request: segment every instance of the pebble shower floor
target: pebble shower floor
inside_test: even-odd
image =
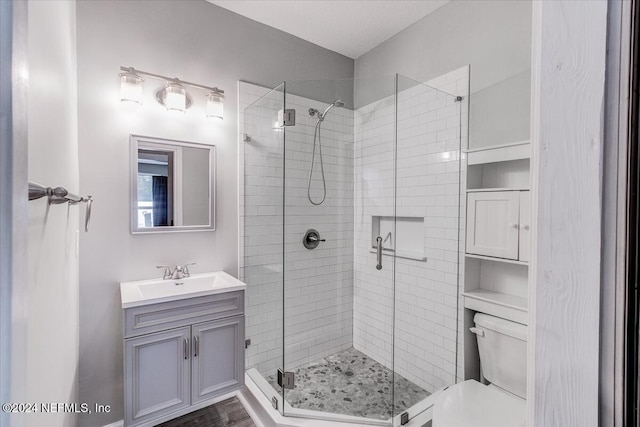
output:
[[[294,370],[295,376],[295,389],[286,391],[285,398],[289,404],[295,408],[385,420],[404,411],[428,396],[428,392],[398,374],[393,375],[392,371],[356,349],[352,348],[334,354]],[[266,379],[280,393],[275,376],[270,376]],[[392,381],[395,381],[395,414],[391,404],[393,386]]]

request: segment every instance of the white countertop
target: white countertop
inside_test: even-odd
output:
[[[197,297],[241,290],[246,290],[246,284],[222,271],[208,273],[194,274],[187,278],[179,279],[155,279],[125,282],[120,283],[122,309],[140,306]]]

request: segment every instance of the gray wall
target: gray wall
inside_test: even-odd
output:
[[[160,276],[154,265],[196,261],[193,273],[220,270],[236,275],[238,266],[237,82],[241,79],[272,87],[284,80],[349,78],[353,76],[354,62],[348,58],[202,1],[159,2],[139,1],[79,1],[77,11],[78,37],[78,89],[81,192],[95,196],[95,201],[90,233],[81,235],[80,278],[80,340],[79,401],[113,405],[109,414],[82,415],[80,424],[84,426],[101,426],[123,418],[122,371],[122,326],[118,282]],[[217,211],[215,232],[143,235],[132,236],[129,231],[129,137],[130,133],[217,145]],[[215,85],[225,90],[225,117],[222,122],[206,120],[201,107],[194,106],[183,116],[168,115],[153,99],[153,91],[162,83],[146,79],[144,105],[136,111],[123,110],[119,104],[118,72],[121,65],[181,78],[207,85]]]
[[[530,86],[526,79],[514,77],[528,73],[530,67],[531,45],[531,1],[451,1],[437,10],[358,58],[355,63],[355,77],[362,78],[399,73],[420,81],[425,82],[467,64],[471,64],[470,93],[470,125],[483,123],[481,127],[471,126],[470,131],[470,148],[514,141],[529,133],[529,112]],[[357,91],[356,105],[363,105],[381,96],[370,91]],[[511,111],[509,121],[501,114],[486,115],[474,122],[474,111]],[[506,85],[510,86],[512,97],[503,97],[500,92]],[[478,100],[474,102],[474,93],[482,92]],[[496,133],[486,132],[492,128],[499,129]]]
[[[76,245],[80,211],[85,205],[70,206],[65,204],[49,206],[45,197],[28,203],[28,315],[26,363],[27,369],[27,402],[78,402],[77,376],[78,360],[79,281],[78,276],[79,264]],[[37,1],[28,3],[28,57],[29,65],[28,112],[28,179],[49,186],[64,186],[73,194],[79,191],[77,94],[76,25],[75,1]],[[37,414],[26,416],[26,426],[77,426],[77,415],[73,413]]]
[[[469,135],[469,145],[473,148],[524,141],[530,139],[530,111],[531,99],[530,95],[531,79],[531,74],[528,70],[496,84],[473,93],[470,98]]]

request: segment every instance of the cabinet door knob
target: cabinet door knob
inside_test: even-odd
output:
[[[188,359],[189,351],[189,339],[185,338],[184,341],[184,350],[183,348],[184,354],[184,359],[186,360]]]
[[[511,224],[510,227],[515,229],[519,229],[519,224],[515,223],[513,224]]]
[[[197,357],[199,352],[199,338],[200,337],[196,336],[194,338],[194,357]]]
[[[521,228],[525,230],[529,230],[530,226],[529,228],[529,225],[527,225],[521,224],[520,227]]]

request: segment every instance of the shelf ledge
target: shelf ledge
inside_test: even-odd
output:
[[[462,293],[465,297],[472,298],[514,309],[526,312],[528,311],[527,306],[527,299],[520,297],[483,289],[478,289],[474,290],[468,291]]]
[[[490,146],[471,149],[463,150],[463,152],[468,153],[487,151],[505,148],[517,146],[527,145],[531,143],[528,139],[524,141],[515,142],[511,143],[494,145]]]
[[[464,304],[465,308],[502,318],[523,324],[528,324],[528,306],[526,298],[509,295],[483,289],[476,289],[460,293],[464,296]]]
[[[530,189],[525,187],[513,187],[509,188],[468,188],[466,193],[485,192],[494,192],[515,191],[530,191]]]
[[[473,165],[510,161],[530,158],[530,141],[521,141],[512,143],[472,149],[464,150],[467,156],[467,165]]]
[[[465,253],[465,257],[471,258],[490,261],[506,263],[514,264],[517,265],[528,266],[528,262],[510,259],[494,257],[478,255],[474,254]]]

